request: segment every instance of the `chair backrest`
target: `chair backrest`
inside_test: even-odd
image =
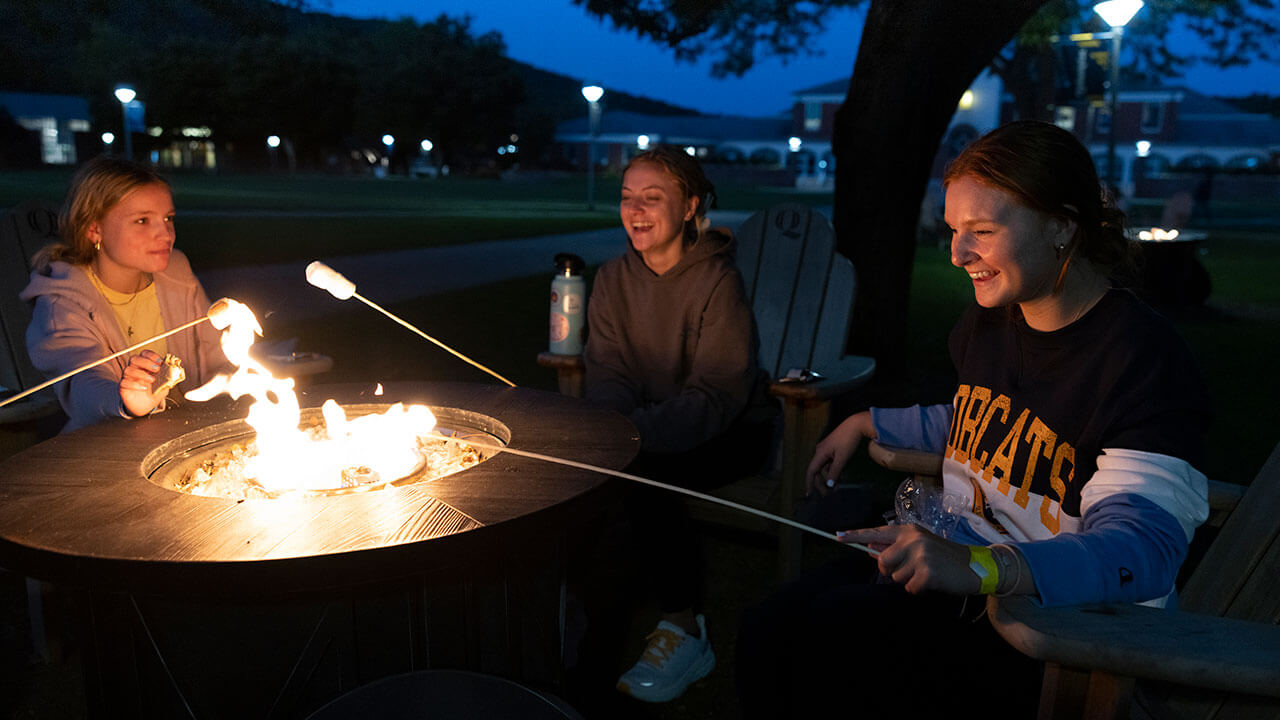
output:
[[[57,212],[43,203],[25,203],[8,210],[0,220],[0,386],[16,390],[22,390],[37,384],[45,379],[32,366],[26,351],[25,332],[31,318],[30,308],[17,297],[28,282],[32,259],[37,251],[57,237]]]
[[[1280,443],[1256,476],[1188,579],[1180,595],[1180,606],[1190,611],[1271,624],[1280,623],[1280,526],[1276,519],[1280,516]]]
[[[759,364],[774,378],[782,377],[791,368],[820,369],[824,364],[843,357],[855,288],[854,268],[849,260],[835,252],[835,236],[831,224],[822,214],[810,207],[798,204],[780,204],[752,215],[737,231],[737,259],[755,315],[760,337]]]
[[[1280,468],[1280,447],[1279,443],[1237,503],[1203,557],[1196,566],[1179,595],[1180,608],[1195,613],[1219,616],[1259,623],[1264,631],[1271,631],[1280,620],[1280,537]],[[1157,685],[1146,689],[1147,703],[1159,709],[1157,716],[1179,717],[1188,720],[1223,720],[1229,718],[1280,718],[1280,701],[1252,695],[1235,695],[1193,687]]]

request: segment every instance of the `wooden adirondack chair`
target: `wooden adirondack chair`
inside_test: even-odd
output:
[[[754,214],[736,231],[737,260],[756,319],[760,338],[759,362],[773,380],[769,392],[782,400],[784,425],[778,481],[751,477],[718,490],[715,494],[791,518],[804,491],[804,473],[815,446],[828,426],[831,400],[864,385],[875,371],[873,358],[843,355],[856,283],[852,262],[835,252],[834,232],[826,218],[806,205],[782,204]],[[540,364],[558,370],[560,392],[581,397],[584,371],[581,357],[541,353],[538,358]],[[692,505],[697,517],[754,529],[766,529],[759,519],[705,503]],[[802,542],[797,531],[783,528],[780,532],[780,571],[785,578],[798,573]],[[779,382],[792,369],[809,369],[821,378],[810,382]]]
[[[1280,718],[1280,604],[1280,522],[1280,444],[1250,486],[1209,481],[1210,517],[1205,526],[1218,534],[1180,591],[1178,612],[1128,604],[1091,605],[1045,609],[1024,598],[989,599],[988,614],[995,629],[1016,649],[1045,663],[1040,718],[1129,718],[1136,680],[1152,681],[1142,687],[1142,707],[1155,718]],[[941,455],[872,444],[868,448],[873,459],[887,467],[925,477],[940,475]]]
[[[1092,717],[1103,718],[1129,717],[1136,681],[1141,681],[1138,705],[1155,718],[1280,718],[1280,545],[1280,448],[1278,444],[1180,591],[1178,612],[1135,605],[1117,605],[1040,608],[1024,598],[991,599],[987,612],[995,628],[1014,648],[1046,663],[1040,718]]]
[[[57,236],[57,213],[49,207],[36,203],[27,203],[13,208],[0,218],[0,388],[19,393],[45,380],[31,364],[26,351],[25,333],[30,320],[30,310],[17,296],[27,284],[31,258],[42,247]],[[61,412],[51,391],[44,391],[0,409],[0,458],[6,457],[42,439],[51,431],[44,427],[45,422]]]

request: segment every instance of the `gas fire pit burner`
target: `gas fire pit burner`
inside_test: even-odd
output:
[[[223,397],[207,402],[191,402],[141,420],[108,420],[47,441],[0,463],[0,565],[40,579],[137,590],[190,589],[205,592],[232,592],[235,586],[258,582],[258,589],[285,592],[347,584],[387,570],[369,560],[387,554],[392,566],[415,567],[463,556],[475,529],[488,538],[519,544],[521,532],[537,531],[608,480],[604,475],[499,452],[457,473],[429,477],[425,468],[374,483],[363,492],[346,489],[287,493],[275,500],[202,497],[177,491],[190,468],[247,437],[246,402]],[[640,444],[634,426],[622,416],[555,393],[463,383],[393,383],[377,398],[368,384],[314,386],[299,397],[305,414],[311,418],[322,401],[331,398],[354,416],[385,406],[370,402],[423,404],[435,411],[440,426],[468,438],[617,470],[632,460]]]
[[[507,444],[511,430],[493,417],[457,408],[430,407],[438,424],[419,433],[413,451],[419,459],[408,473],[386,478],[359,457],[348,457],[322,477],[295,478],[281,487],[269,487],[245,473],[246,460],[255,453],[254,430],[243,420],[228,421],[182,435],[156,448],[143,459],[142,472],[151,482],[164,488],[198,496],[257,500],[274,499],[297,492],[313,495],[334,495],[361,492],[436,480],[484,462],[496,452],[492,447]],[[318,444],[325,437],[325,425],[319,409],[311,408],[303,412],[301,425]],[[349,418],[382,414],[390,406],[383,404],[358,404],[343,407]],[[478,443],[479,447],[469,444],[468,439]]]

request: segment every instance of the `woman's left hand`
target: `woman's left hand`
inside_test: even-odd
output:
[[[973,594],[979,592],[982,582],[970,568],[970,552],[968,546],[946,540],[916,525],[892,525],[848,531],[839,535],[839,541],[862,543],[880,551],[878,566],[881,574],[904,586],[907,591],[916,594],[928,591],[937,591],[958,594]]]
[[[151,350],[144,350],[137,355],[130,357],[119,386],[120,395],[127,412],[134,417],[145,416],[155,409],[168,393],[153,396],[152,391],[156,377],[163,363],[163,357]]]

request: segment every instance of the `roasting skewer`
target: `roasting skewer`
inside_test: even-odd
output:
[[[306,277],[309,283],[326,291],[342,301],[354,297],[382,313],[399,324],[469,364],[489,374],[511,387],[515,387],[515,384],[491,369],[473,360],[431,336],[368,299],[355,292],[355,284],[325,264],[319,261],[314,261],[306,267]]]
[[[538,453],[520,450],[503,445],[480,442],[473,438],[465,441],[470,446],[563,465],[600,473],[678,493],[752,514],[767,520],[781,524],[831,540],[864,552],[872,556],[878,556],[880,552],[866,545],[852,542],[843,542],[834,534],[749,506],[725,499],[623,472],[579,462]],[[463,442],[462,440],[438,433],[432,433],[436,436],[450,442]]]
[[[120,351],[75,369],[0,401],[0,408],[82,372],[144,347],[149,344],[187,329],[207,320],[217,329],[224,329],[230,321],[228,313],[233,303],[240,304],[226,297],[213,303],[204,317],[198,318],[173,329],[143,340]]]

